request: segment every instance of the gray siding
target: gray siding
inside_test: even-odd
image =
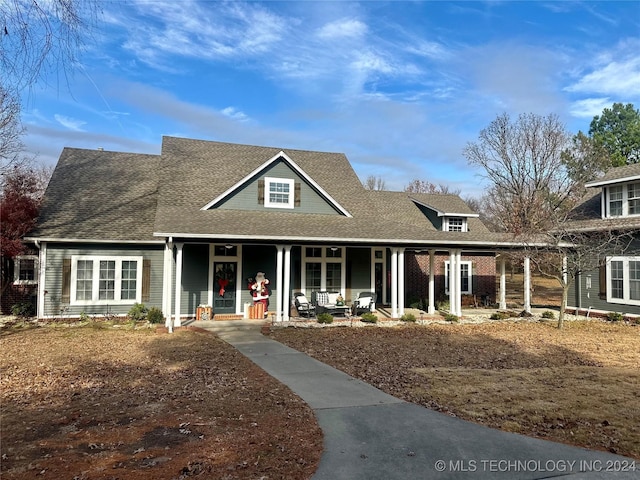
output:
[[[367,291],[371,291],[371,248],[347,248],[347,301],[352,302],[356,299],[361,292]]]
[[[208,303],[208,288],[209,262],[209,244],[185,244],[183,248],[183,260],[181,302],[180,310],[182,315],[195,316],[198,305]]]
[[[218,208],[222,209],[251,210],[260,211],[265,210],[274,211],[275,209],[266,207],[258,203],[258,181],[262,179],[266,176],[288,179],[292,179],[301,184],[301,199],[300,206],[293,209],[281,209],[292,213],[338,214],[335,209],[295,172],[285,163],[280,161],[275,163],[257,177],[247,184],[239,191],[224,201]]]
[[[568,298],[568,307],[575,307],[586,310],[590,307],[593,310],[600,310],[610,312],[616,312],[640,315],[640,306],[615,303],[610,303],[606,301],[606,297],[602,300],[599,295],[600,289],[600,275],[598,270],[594,270],[587,272],[583,272],[570,288]],[[590,280],[591,288],[587,288],[587,285]]]
[[[109,246],[85,244],[78,245],[47,244],[45,275],[45,283],[42,287],[45,292],[44,312],[38,312],[38,316],[77,316],[84,312],[89,315],[119,314],[126,314],[134,303],[119,305],[76,305],[72,306],[68,303],[62,303],[62,276],[63,260],[75,255],[118,256],[141,256],[145,259],[150,260],[150,300],[144,304],[150,307],[162,308],[163,254],[163,246],[135,246],[117,245]]]

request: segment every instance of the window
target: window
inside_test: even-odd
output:
[[[265,177],[266,193],[264,203],[265,207],[274,208],[294,208],[294,180],[289,179],[285,179]]]
[[[606,217],[616,217],[634,215],[640,215],[640,183],[629,183],[631,184],[611,186],[605,189],[606,199]]]
[[[618,186],[614,187],[609,187],[609,216],[621,216],[623,208],[622,209],[623,201],[623,191],[622,186]]]
[[[142,295],[142,277],[143,261],[142,257],[107,257],[85,256],[71,256],[71,304],[114,304],[118,303],[127,304],[140,303]]]
[[[460,266],[461,274],[461,294],[472,294],[472,261],[462,261]],[[449,284],[450,262],[445,260],[445,290],[446,294],[449,294]]]
[[[341,291],[341,263],[327,263],[326,268],[326,289],[332,291]]]
[[[332,291],[340,291],[344,296],[344,286],[343,277],[345,261],[343,247],[313,247],[304,247],[303,253],[303,274],[302,285],[304,285],[305,291],[309,296],[312,292],[325,290]]]
[[[443,224],[443,230],[453,232],[467,232],[467,226],[466,219],[461,217],[444,217]]]
[[[314,262],[312,263],[305,263],[305,288],[307,292],[317,291],[321,290],[321,263]]]
[[[640,305],[640,257],[609,257],[606,264],[607,301],[611,303],[619,303]]]
[[[26,255],[24,256],[17,256],[14,260],[14,284],[20,284],[24,285],[31,284],[38,284],[38,257],[34,255]]]
[[[640,183],[633,184],[629,184],[627,188],[628,190],[628,214],[633,215],[640,214]]]

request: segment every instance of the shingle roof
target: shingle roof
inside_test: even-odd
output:
[[[512,236],[488,232],[478,218],[469,218],[470,232],[439,232],[410,197],[445,211],[473,213],[458,196],[369,191],[364,188],[344,154],[244,145],[170,137],[164,137],[161,156],[73,149],[64,149],[51,181],[38,227],[31,237],[70,239],[159,240],[165,235],[192,238],[222,238],[230,240],[318,242],[327,241],[361,244],[385,243],[487,246],[512,242]],[[302,213],[277,210],[260,212],[217,208],[202,210],[204,206],[255,171],[282,151],[352,216]]]
[[[68,148],[64,148],[48,186],[36,227],[28,236],[32,237],[77,239],[141,241],[156,240],[152,234],[156,208],[157,192],[157,177],[161,156]]]
[[[640,178],[640,164],[632,164],[609,169],[605,174],[597,179],[586,184],[587,187],[595,187],[610,183],[623,182],[628,180]]]

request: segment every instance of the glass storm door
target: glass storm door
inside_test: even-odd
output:
[[[214,262],[213,311],[214,314],[232,314],[236,313],[236,282],[237,262]]]

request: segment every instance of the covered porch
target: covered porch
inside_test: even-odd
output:
[[[427,283],[423,293],[427,304],[426,314],[435,315],[437,300],[447,297],[449,314],[463,316],[463,295],[467,294],[474,271],[463,257],[481,251],[487,256],[492,256],[495,286],[491,295],[491,303],[500,309],[507,309],[506,274],[506,258],[496,249],[476,247],[469,249],[434,246],[425,247],[407,246],[346,245],[340,243],[325,245],[243,243],[230,241],[226,243],[207,243],[167,239],[164,252],[164,265],[162,274],[163,296],[163,309],[168,327],[181,326],[183,320],[196,317],[199,307],[209,307],[213,320],[246,318],[246,307],[254,302],[249,283],[257,273],[264,273],[268,281],[268,304],[264,310],[274,322],[287,322],[292,314],[293,296],[295,292],[303,292],[310,298],[313,291],[330,290],[339,291],[350,305],[360,292],[369,291],[376,292],[378,306],[384,306],[385,317],[400,318],[409,307],[407,293],[414,285],[407,273],[407,259],[419,256],[428,260],[429,267],[421,271]],[[529,260],[524,258],[524,311],[531,311],[531,276]],[[435,264],[444,258],[445,271],[439,271]],[[479,298],[483,292],[474,292]]]

